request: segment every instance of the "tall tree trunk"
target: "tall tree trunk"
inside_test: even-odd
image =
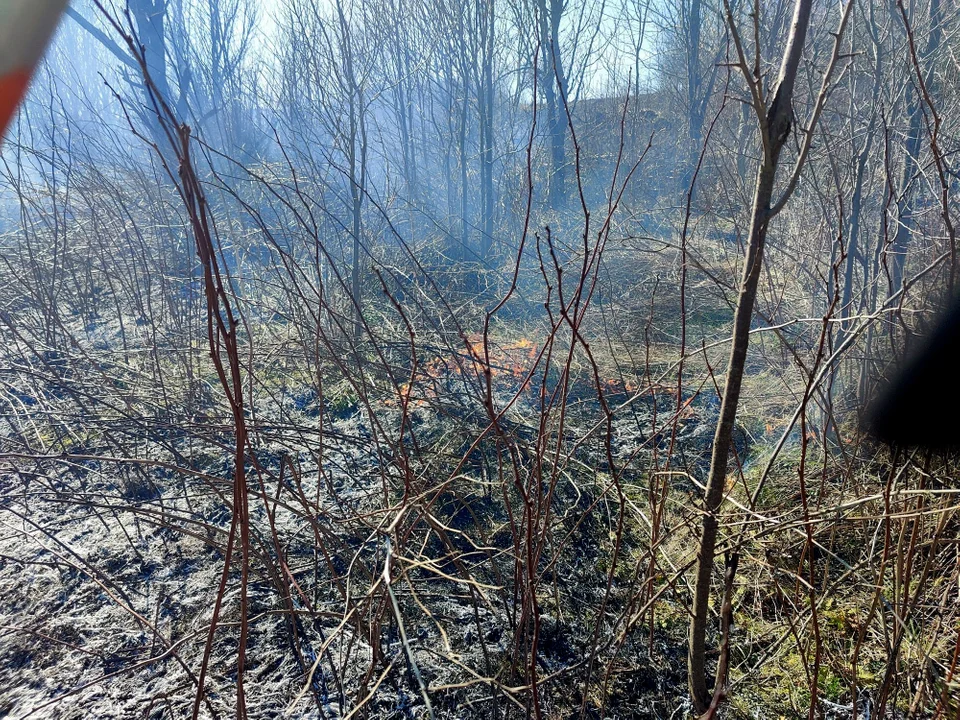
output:
[[[684,156],[684,167],[681,179],[681,189],[685,190],[689,187],[696,165],[702,140],[702,133],[705,111],[705,103],[702,98],[703,80],[701,73],[700,49],[702,25],[702,0],[691,0],[687,17],[686,50],[688,146]]]
[[[160,98],[169,103],[174,103],[167,76],[167,50],[165,29],[167,8],[166,0],[129,0],[128,7],[136,27],[136,39],[142,50],[147,72]],[[145,78],[142,82],[131,81],[143,93],[143,110],[137,112],[150,133],[158,151],[167,158],[172,167],[176,167],[176,160],[169,148],[171,140],[164,132],[161,118],[154,106],[155,99],[148,88]],[[72,7],[67,7],[65,13],[100,43],[139,78],[140,67],[133,54],[120,46],[111,38]],[[178,111],[185,110],[184,88],[181,87],[180,102],[176,103]]]
[[[858,260],[866,268],[866,251],[862,248],[861,235],[864,185],[867,179],[867,166],[872,154],[874,140],[877,130],[879,108],[875,105],[871,111],[871,117],[866,131],[866,135],[857,158],[854,191],[852,197],[848,234],[847,254],[845,265],[840,311],[843,321],[837,335],[837,345],[841,344],[850,328],[849,318],[853,313],[853,299],[854,273]],[[873,98],[879,97],[882,87],[883,76],[881,46],[874,41]],[[867,292],[868,278],[864,277],[863,292]],[[851,123],[851,137],[855,137],[855,130]]]
[[[353,60],[353,48],[349,25],[345,16],[342,3],[338,1],[336,7],[340,33],[340,48],[342,55],[344,84],[348,97],[348,170],[351,196],[352,244],[351,292],[354,309],[353,340],[359,340],[362,333],[362,294],[360,273],[361,255],[362,206],[366,187],[366,158],[367,145],[362,88],[358,82]]]
[[[413,113],[413,104],[410,96],[412,92],[410,53],[410,42],[407,33],[407,20],[401,0],[394,11],[394,16],[396,23],[396,31],[390,34],[393,41],[393,51],[396,76],[394,88],[395,111],[401,146],[401,154],[403,166],[403,173],[408,205],[418,205],[419,183],[417,176],[417,166],[412,137],[414,132]]]
[[[446,233],[447,243],[446,252],[449,257],[456,260],[462,259],[462,249],[456,236],[456,220],[458,213],[458,207],[457,184],[454,180],[454,145],[458,136],[457,130],[459,114],[456,109],[455,95],[454,91],[455,83],[452,62],[447,62],[445,68],[444,87],[444,116],[447,121],[447,138],[444,143],[442,160],[443,174],[442,186],[445,190],[446,200]]]
[[[147,70],[159,96],[168,102],[173,102],[167,77],[167,58],[165,29],[166,9],[166,0],[131,0],[129,7],[137,28],[137,38],[142,46]],[[161,119],[155,111],[148,89],[144,88],[145,102],[146,107],[143,116],[158,147],[163,148],[165,156],[170,143],[161,126]]]
[[[913,232],[914,222],[913,191],[914,180],[920,171],[918,160],[922,137],[924,116],[923,101],[917,88],[911,82],[908,88],[908,101],[909,123],[904,155],[903,175],[897,207],[898,215],[897,231],[891,246],[892,257],[890,264],[890,294],[898,292],[903,283],[906,258]],[[930,25],[928,39],[923,58],[927,63],[925,82],[929,88],[934,78],[934,65],[931,61],[940,46],[942,34],[942,22],[940,0],[930,0],[929,15]]]
[[[560,45],[560,26],[564,9],[564,0],[538,0],[541,51],[543,59],[542,82],[547,108],[547,123],[550,147],[550,178],[548,200],[550,207],[556,209],[563,207],[566,202],[566,166],[565,149],[566,127],[566,78],[563,66]]]
[[[469,83],[467,72],[462,73],[463,80],[461,103],[459,110],[458,137],[458,156],[460,179],[460,243],[459,258],[470,258],[469,244],[470,236],[470,195],[468,171],[467,138],[467,130],[469,103]]]
[[[354,339],[359,341],[362,331],[362,302],[360,276],[361,250],[360,240],[362,213],[362,192],[361,181],[357,174],[358,162],[356,148],[357,127],[351,106],[351,122],[350,172],[352,215],[352,259],[351,292],[353,296],[354,308]]]
[[[862,221],[863,191],[866,178],[867,163],[870,157],[875,133],[875,116],[867,127],[867,136],[857,159],[854,191],[852,196],[850,217],[848,227],[848,235],[840,311],[843,321],[837,335],[837,344],[842,343],[850,324],[848,319],[853,313],[853,300],[854,272],[857,260],[862,252],[860,240]]]
[[[712,697],[708,691],[705,664],[705,641],[711,583],[719,525],[718,512],[723,499],[731,444],[742,384],[751,324],[761,269],[777,168],[781,151],[791,131],[793,91],[799,63],[809,24],[812,0],[796,0],[792,24],[772,102],[765,113],[758,107],[764,151],[757,173],[750,229],[734,322],[733,336],[719,419],[715,434],[705,496],[705,504],[697,566],[693,611],[689,634],[688,665],[690,694],[698,713],[707,712]],[[728,10],[728,19],[734,32],[732,13]],[[718,686],[724,678],[717,678]]]
[[[494,0],[485,0],[483,10],[484,14],[482,40],[484,46],[481,85],[480,115],[481,171],[482,235],[480,245],[480,258],[482,263],[488,261],[492,249],[494,216],[494,199],[493,176],[494,152],[493,136],[494,94],[493,66],[494,34],[495,27]]]

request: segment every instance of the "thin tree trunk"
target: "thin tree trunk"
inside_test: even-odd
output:
[[[166,0],[135,0],[128,5],[135,20],[137,29],[137,37],[142,46],[147,69],[160,97],[165,99],[172,98],[167,77],[167,59],[165,26],[166,12]],[[169,142],[162,127],[162,120],[154,110],[153,103],[148,90],[144,87],[145,103],[144,116],[154,140],[159,148],[163,148],[164,156],[168,151]]]
[[[781,151],[791,129],[793,91],[798,67],[809,23],[812,0],[796,0],[792,24],[773,101],[764,115],[762,107],[757,107],[764,150],[762,161],[757,173],[750,229],[734,322],[733,337],[720,413],[713,444],[711,463],[705,494],[705,504],[697,566],[693,611],[689,635],[688,671],[691,696],[698,714],[706,712],[712,700],[708,691],[705,663],[705,643],[711,582],[719,527],[718,511],[724,496],[730,449],[742,384],[751,324],[761,269],[777,168]],[[732,13],[728,9],[728,19],[733,27]],[[723,682],[723,678],[717,678],[718,688]]]
[[[355,342],[360,339],[362,332],[362,293],[360,273],[361,255],[362,208],[366,179],[366,133],[363,115],[363,104],[362,87],[358,84],[353,61],[353,49],[349,26],[343,11],[342,2],[337,2],[336,7],[339,26],[345,88],[348,94],[348,164],[351,199],[352,241],[351,293],[354,309],[354,323],[353,334]]]
[[[481,142],[481,157],[482,235],[480,245],[480,257],[482,262],[487,262],[492,251],[494,211],[493,167],[494,161],[493,132],[494,124],[493,117],[494,113],[493,46],[495,26],[494,0],[486,0],[484,11],[484,33],[482,37],[484,44],[482,73],[481,122],[480,134]]]
[[[683,172],[681,178],[681,187],[684,191],[689,187],[695,168],[702,139],[702,132],[705,110],[705,105],[702,100],[702,81],[700,63],[700,52],[702,21],[702,0],[692,0],[689,11],[686,38],[688,136],[689,143],[685,155]]]
[[[877,129],[879,109],[875,106],[871,111],[871,118],[866,131],[866,136],[857,158],[854,190],[852,196],[848,235],[847,254],[845,265],[840,310],[842,321],[837,336],[837,345],[841,344],[850,328],[849,317],[854,314],[853,301],[854,271],[859,258],[865,267],[865,251],[861,247],[860,239],[862,224],[863,192],[867,176],[867,164],[872,156],[873,144]],[[883,78],[881,58],[881,48],[875,42],[873,97],[879,97]],[[863,293],[867,292],[867,278],[864,278]],[[851,124],[851,137],[855,136],[854,128]]]
[[[469,244],[470,216],[470,207],[467,147],[467,129],[469,102],[469,89],[467,72],[463,72],[463,94],[461,100],[458,129],[458,146],[460,181],[460,244],[459,257],[464,258],[470,258]]]
[[[908,106],[909,124],[906,141],[902,182],[900,188],[901,195],[897,202],[898,220],[897,231],[892,244],[891,275],[889,293],[893,294],[899,291],[903,283],[906,258],[914,227],[913,187],[915,177],[920,171],[918,157],[921,147],[922,126],[924,119],[923,99],[918,89],[912,83],[908,86],[909,98]],[[931,0],[929,12],[930,28],[927,44],[923,57],[927,63],[925,83],[929,86],[933,81],[934,64],[930,61],[939,47],[942,35],[941,24],[940,0]]]
[[[555,191],[553,208],[565,206],[567,197],[566,182],[566,167],[565,146],[567,119],[566,115],[567,83],[560,48],[560,28],[564,7],[562,0],[550,0],[550,36],[551,72],[556,83],[557,90],[556,109],[551,130],[551,145],[552,149],[554,181],[550,188]]]
[[[538,0],[538,9],[540,28],[540,44],[544,59],[542,71],[542,81],[547,109],[547,126],[550,142],[550,180],[548,194],[548,201],[551,208],[558,209],[566,204],[566,161],[565,157],[566,113],[565,103],[566,93],[566,82],[559,45],[559,32],[564,6],[560,0]]]

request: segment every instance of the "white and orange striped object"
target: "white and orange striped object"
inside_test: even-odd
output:
[[[7,126],[26,90],[35,65],[41,58],[63,10],[67,4],[67,0],[0,0],[0,140],[6,130]]]

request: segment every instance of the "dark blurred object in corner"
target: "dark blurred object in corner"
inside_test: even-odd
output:
[[[867,427],[881,441],[891,444],[924,448],[932,450],[949,450],[960,449],[960,297],[941,318],[931,334],[896,374],[892,383],[879,397],[868,412]]]

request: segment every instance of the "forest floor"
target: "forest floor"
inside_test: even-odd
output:
[[[185,432],[164,439],[164,455],[174,448],[187,463],[189,474],[131,459],[109,460],[117,454],[102,428],[67,452],[42,459],[6,456],[0,484],[4,514],[0,522],[0,668],[0,717],[184,717],[192,705],[196,678],[222,568],[231,515],[224,503],[231,471],[227,456]],[[342,604],[315,588],[313,618],[300,607],[303,619],[292,626],[262,564],[255,561],[249,591],[250,630],[246,679],[252,717],[279,717],[289,705],[296,717],[343,717],[350,709],[341,689],[357,683],[371,652],[345,646],[363,640],[342,629],[314,674],[321,708],[310,709],[312,692],[295,702],[305,685],[305,663],[341,624]],[[426,591],[440,598],[430,603],[431,618],[403,597],[407,634],[414,634],[419,668],[429,685],[438,717],[489,718],[491,703],[508,703],[502,694],[465,691],[480,670],[495,676],[510,654],[510,608],[492,599],[480,603],[458,584],[435,576]],[[659,615],[652,640],[642,628],[621,661],[606,705],[618,717],[676,717],[686,706],[684,622],[673,612]],[[339,402],[323,424],[328,486],[317,487],[318,470],[309,446],[295,459],[304,496],[322,497],[332,490],[338,498],[323,500],[334,532],[337,513],[364,507],[381,488],[376,456],[363,453],[371,434],[359,404],[349,399]],[[316,399],[307,386],[283,389],[284,418],[263,418],[258,454],[267,474],[276,478],[298,439],[282,436],[296,414],[297,438],[322,430]],[[545,678],[583,671],[582,648],[590,646],[589,628],[564,618],[564,606],[546,598],[540,624],[539,670]],[[228,717],[235,692],[238,572],[234,569],[224,602],[225,612],[214,643],[204,711]],[[317,549],[299,512],[280,512],[269,519],[262,503],[251,502],[254,533],[268,536],[271,519],[285,542],[285,558],[306,588],[317,573]],[[386,678],[369,705],[370,717],[420,717],[424,703],[404,673]],[[716,403],[697,400],[688,407],[676,448],[694,464],[706,461]],[[653,405],[649,398],[618,423],[616,457],[628,457],[651,431]],[[558,591],[569,599],[595,596],[605,579],[590,562],[578,565],[570,564],[556,574]],[[426,404],[414,413],[420,443],[446,443],[462,407],[440,413]],[[577,559],[602,560],[603,524],[579,527]],[[395,662],[402,646],[395,626],[385,627],[378,651]],[[553,692],[551,718],[574,713],[573,698]],[[481,495],[473,497],[471,512],[490,512],[484,522],[496,526],[494,504]],[[143,437],[140,458],[162,453]],[[697,489],[678,478],[675,486],[683,498]],[[441,507],[449,522],[457,523],[464,512]],[[359,535],[341,540],[358,547],[372,540]],[[399,412],[387,403],[375,411],[385,417]],[[608,397],[624,402],[630,394],[622,387]],[[664,395],[659,411],[666,412],[674,399]],[[528,407],[511,414],[520,425]],[[371,547],[370,554],[382,557],[383,548]],[[656,440],[665,451],[667,437]],[[345,666],[337,653],[351,658]]]
[[[515,663],[524,641],[522,562],[516,558],[515,513],[523,511],[512,487],[528,482],[538,493],[546,561],[537,563],[537,665],[543,718],[679,718],[690,716],[686,677],[689,574],[700,517],[698,510],[719,405],[710,367],[723,361],[707,352],[689,361],[687,374],[704,378],[697,387],[661,385],[675,366],[677,347],[668,336],[625,371],[613,347],[593,365],[583,362],[536,375],[543,339],[505,323],[491,347],[491,395],[486,400],[478,339],[466,336],[397,356],[413,382],[387,382],[366,366],[345,376],[343,358],[326,357],[318,374],[333,380],[318,390],[317,369],[289,362],[283,344],[266,343],[251,359],[259,374],[248,412],[252,430],[246,470],[250,532],[245,686],[250,717],[347,718],[361,701],[368,718],[426,718],[426,694],[437,718],[527,717],[529,692]],[[73,358],[11,346],[5,383],[0,492],[0,718],[179,718],[191,715],[214,606],[221,598],[223,610],[210,652],[200,717],[232,717],[236,701],[242,564],[235,555],[222,594],[219,590],[231,528],[232,428],[210,367],[186,373],[170,358],[166,385],[146,376],[116,325],[93,323],[75,333],[87,342]],[[759,534],[744,554],[734,627],[732,687],[720,718],[806,717],[809,646],[791,618],[805,598],[795,570],[805,558],[802,525],[791,524],[779,537]],[[735,443],[738,478],[729,499],[740,508],[771,447],[784,431],[788,404],[774,362],[751,364]],[[871,596],[862,587],[820,605],[824,649],[819,706],[823,718],[851,717],[852,703],[843,660]],[[764,495],[794,514],[800,435],[793,431]],[[839,529],[816,561],[824,582],[856,567],[864,536]],[[859,683],[868,687],[882,668],[883,643],[863,646]],[[821,495],[845,493],[835,473],[820,475]],[[869,458],[848,447],[848,464],[871,474]],[[486,401],[504,409],[490,438]],[[871,718],[870,693],[858,693],[859,717]],[[382,583],[396,572],[395,608]],[[563,401],[546,404],[547,391],[564,386]],[[659,554],[651,565],[651,537],[658,532]],[[723,313],[704,318],[723,325]]]

